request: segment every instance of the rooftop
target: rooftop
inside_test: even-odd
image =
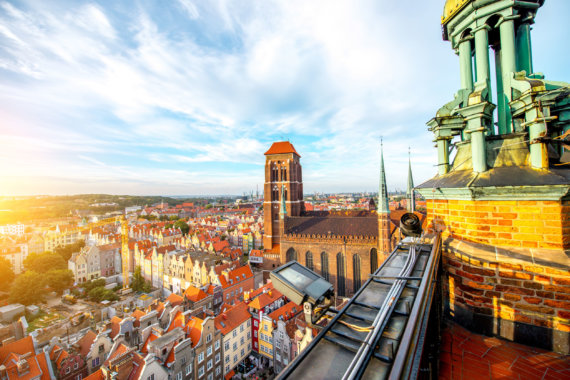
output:
[[[284,154],[291,153],[295,154],[300,157],[300,156],[295,149],[292,144],[288,141],[282,141],[280,142],[274,142],[269,149],[269,150],[265,152],[265,155],[278,154]]]

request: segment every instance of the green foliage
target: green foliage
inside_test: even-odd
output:
[[[111,301],[115,301],[119,299],[118,295],[112,290],[111,289],[107,289],[102,286],[98,286],[100,287],[95,287],[91,289],[88,293],[88,296],[91,301],[98,302],[104,301],[106,300]]]
[[[85,247],[85,242],[84,240],[80,240],[75,243],[64,246],[59,246],[55,248],[55,253],[56,253],[63,257],[63,259],[67,262],[71,257],[73,253],[78,252],[79,252],[81,248]]]
[[[6,291],[10,289],[10,286],[15,277],[15,275],[12,269],[11,263],[5,258],[0,255],[0,291]]]
[[[142,292],[147,293],[151,291],[152,289],[150,282],[146,281],[142,275],[142,271],[140,266],[136,266],[133,276],[133,279],[131,283],[131,288],[136,292]]]
[[[165,229],[169,229],[173,227],[173,224],[171,223],[169,223],[165,225]]]
[[[24,267],[28,270],[34,271],[38,273],[45,273],[46,271],[62,269],[67,269],[67,261],[63,257],[58,254],[50,252],[46,252],[39,254],[30,254],[24,261]]]
[[[207,204],[205,207],[205,209],[210,209],[214,206],[211,204]]]
[[[88,281],[79,285],[81,287],[85,290],[86,294],[87,293],[94,288],[99,287],[103,287],[107,284],[106,283],[105,279],[98,279],[94,280]]]
[[[40,302],[43,302],[46,292],[45,285],[45,275],[43,275],[33,271],[26,271],[26,272],[18,276],[15,280],[12,286],[9,299],[11,303],[20,303],[25,305],[29,305]]]
[[[180,229],[183,235],[187,235],[189,231],[189,226],[184,219],[179,219],[178,221],[174,223],[174,227]]]
[[[59,270],[54,270],[46,272],[46,282],[49,287],[59,295],[61,295],[65,289],[69,288],[74,284],[74,279],[73,272],[67,269],[61,269]]]

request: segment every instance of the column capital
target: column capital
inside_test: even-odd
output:
[[[507,21],[512,21],[518,18],[520,18],[520,15],[513,15],[509,16],[501,16],[497,22],[497,24],[495,25],[499,26],[503,23]]]
[[[471,34],[474,35],[478,32],[482,30],[486,30],[487,32],[491,30],[492,29],[489,25],[485,24],[479,26],[475,28],[474,28]]]

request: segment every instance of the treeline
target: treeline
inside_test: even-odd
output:
[[[0,225],[20,222],[24,223],[30,221],[43,219],[67,217],[76,210],[89,210],[100,213],[115,211],[123,211],[125,207],[137,205],[143,206],[163,202],[171,206],[185,202],[205,203],[205,200],[196,198],[178,199],[168,197],[154,196],[140,196],[118,195],[94,194],[81,194],[83,195],[63,196],[19,197],[16,200],[11,197],[0,197],[0,220]],[[116,203],[116,205],[110,206],[93,207],[89,205],[97,203]]]

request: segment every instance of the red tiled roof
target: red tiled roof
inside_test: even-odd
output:
[[[283,296],[279,291],[273,289],[256,297],[253,301],[248,304],[248,306],[253,308],[259,310],[269,305],[275,301]]]
[[[288,141],[283,141],[279,142],[274,142],[271,146],[268,151],[265,152],[265,155],[277,154],[292,153],[293,153],[300,157],[300,156],[295,149],[292,144]]]
[[[229,309],[218,315],[215,319],[215,325],[217,329],[221,331],[224,336],[252,317],[248,310],[248,306],[244,302],[240,302],[235,306]]]
[[[184,297],[193,302],[197,302],[209,296],[208,295],[203,291],[193,286],[189,286],[184,293]]]
[[[77,343],[79,346],[79,351],[81,355],[85,357],[88,354],[91,347],[97,335],[91,330],[89,330]]]
[[[82,380],[105,380],[105,377],[101,369],[98,370],[85,378]]]
[[[302,309],[301,307],[293,302],[288,302],[288,303],[272,312],[268,316],[275,322],[280,319],[281,316],[283,320],[288,320],[298,314]]]
[[[439,379],[446,379],[467,378],[488,379],[564,379],[570,378],[570,361],[567,356],[528,346],[472,333],[458,325],[450,323],[443,331],[440,349],[440,364]]]
[[[226,288],[235,285],[254,276],[249,265],[246,265],[228,272],[228,279],[227,281],[224,275],[220,275],[219,278],[222,288]]]
[[[0,363],[3,363],[10,354],[13,353],[21,355],[31,352],[32,354],[36,352],[35,351],[33,341],[31,336],[29,336],[19,340],[9,343],[0,347]]]
[[[182,304],[184,300],[183,297],[178,295],[174,293],[172,293],[167,297],[166,301],[170,301],[170,302],[173,307]]]

